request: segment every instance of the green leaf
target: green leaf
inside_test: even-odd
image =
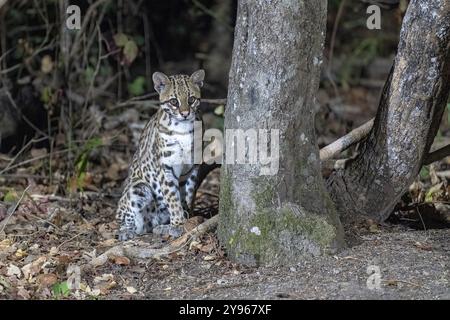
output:
[[[145,82],[145,77],[141,76],[136,77],[133,82],[128,85],[128,89],[129,93],[133,96],[138,96],[144,94],[145,90],[146,80]]]
[[[4,197],[3,201],[6,202],[11,203],[15,203],[19,198],[18,194],[17,193],[14,189],[10,189],[6,194]]]
[[[219,116],[223,115],[224,113],[224,105],[220,105],[214,109],[214,114],[218,115]]]
[[[429,168],[425,166],[423,166],[420,171],[420,177],[422,180],[430,178],[429,177]]]
[[[115,35],[114,36],[113,38],[115,43],[118,47],[123,47],[127,44],[128,40],[128,37],[123,33],[119,33]]]
[[[89,155],[92,151],[103,144],[102,138],[93,138],[88,140],[77,157],[74,164],[75,170],[75,174],[69,178],[68,183],[68,187],[69,191],[73,192],[77,189],[83,189],[85,184],[86,172],[88,163]]]
[[[130,64],[134,61],[137,56],[138,52],[138,48],[136,44],[133,40],[129,40],[125,45],[125,46],[123,50],[124,55],[128,64]]]
[[[69,295],[70,291],[70,290],[66,281],[63,282],[54,284],[52,288],[52,292],[55,297],[58,298],[62,297],[66,297]]]
[[[433,201],[438,199],[442,196],[444,192],[442,189],[443,185],[444,185],[443,182],[440,183],[431,187],[427,192],[425,198],[425,202],[433,202]]]
[[[98,147],[103,145],[103,141],[101,138],[97,137],[93,138],[92,138],[87,141],[83,149],[86,152],[90,152],[94,149]]]
[[[77,175],[79,176],[83,173],[85,173],[87,165],[88,160],[88,156],[92,150],[102,145],[102,139],[100,138],[92,138],[87,141],[77,159],[75,162],[75,166],[77,169]]]
[[[41,93],[41,95],[40,100],[45,104],[49,104],[51,100],[52,96],[52,90],[49,86],[45,86],[47,87],[44,87]]]

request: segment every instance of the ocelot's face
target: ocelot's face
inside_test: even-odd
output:
[[[176,75],[168,77],[164,74],[156,71],[153,75],[153,80],[155,89],[159,94],[161,108],[171,116],[180,121],[190,121],[194,120],[200,101],[200,88],[202,87],[204,78],[204,70],[198,70],[190,76],[184,75]]]

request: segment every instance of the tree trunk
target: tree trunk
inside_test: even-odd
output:
[[[230,160],[228,149],[233,142],[226,137],[226,161],[222,167],[220,203],[220,218],[218,234],[230,257],[236,261],[251,265],[295,264],[306,255],[316,255],[326,252],[332,252],[344,245],[343,232],[333,204],[328,195],[321,176],[319,156],[314,130],[313,111],[314,101],[319,82],[319,74],[325,34],[326,14],[326,0],[311,1],[281,0],[269,3],[253,0],[241,0],[239,4],[225,118],[225,130],[236,129],[279,129],[279,171],[274,175],[260,175],[263,166],[259,161],[254,164],[227,164]]]
[[[391,74],[384,88],[374,126],[368,137],[360,146],[359,155],[347,163],[346,168],[334,172],[329,178],[328,186],[338,210],[346,219],[363,215],[381,221],[387,218],[400,198],[404,194],[419,172],[423,158],[428,152],[435,136],[448,98],[450,81],[450,3],[446,0],[412,0],[408,8],[402,26],[398,51]]]

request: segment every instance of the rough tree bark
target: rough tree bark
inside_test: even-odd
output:
[[[266,2],[254,0],[239,1],[232,61],[229,82],[228,102],[225,114],[225,129],[279,129],[279,172],[274,175],[260,176],[261,164],[226,164],[222,166],[220,203],[219,238],[232,259],[249,265],[260,265],[293,264],[307,255],[333,251],[344,245],[342,228],[321,176],[319,156],[314,130],[313,109],[315,95],[318,88],[326,21],[326,0],[309,1],[285,0]],[[227,145],[233,142],[225,140]]]
[[[336,171],[329,177],[328,185],[333,199],[344,220],[360,215],[368,216],[380,221],[387,218],[400,198],[418,174],[424,157],[429,150],[437,131],[448,98],[450,82],[450,2],[446,0],[412,0],[405,15],[401,31],[398,51],[390,77],[386,83],[380,102],[379,108],[372,131],[360,147],[358,156],[347,162],[346,168]]]

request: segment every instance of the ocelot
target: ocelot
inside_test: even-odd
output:
[[[200,120],[198,109],[201,96],[200,89],[203,84],[205,74],[203,70],[199,70],[190,75],[179,75],[167,76],[160,72],[155,72],[152,77],[155,90],[159,93],[160,107],[145,126],[131,164],[123,193],[119,201],[116,218],[119,224],[119,240],[126,240],[147,232],[152,232],[158,234],[165,234],[177,237],[183,233],[183,224],[186,218],[185,211],[190,210],[193,204],[193,197],[196,185],[199,166],[193,162],[194,132],[194,125],[196,120]]]

